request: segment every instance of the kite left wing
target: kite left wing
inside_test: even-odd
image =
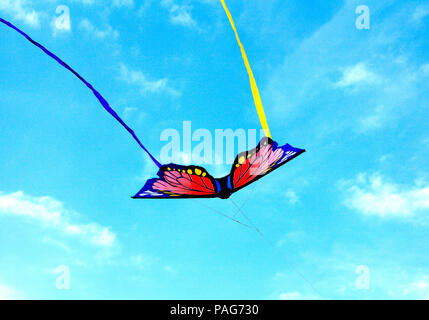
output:
[[[208,198],[217,197],[218,190],[217,185],[215,180],[204,168],[195,166],[182,166],[174,164],[169,164],[161,167],[158,173],[159,178],[149,179],[144,186],[133,198],[137,199],[140,198]]]

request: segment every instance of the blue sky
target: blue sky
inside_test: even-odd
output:
[[[381,299],[429,299],[429,168],[428,95],[429,63],[429,1],[329,1],[231,0],[226,2],[234,18],[258,83],[273,138],[279,142],[307,149],[306,153],[233,197],[272,243],[272,247],[256,233],[213,213],[213,208],[232,215],[236,212],[230,201],[217,200],[179,201],[137,201],[129,198],[157,171],[131,137],[111,118],[81,83],[9,28],[0,27],[0,98],[0,280],[0,298],[196,299]],[[166,142],[160,141],[162,131],[171,127],[181,131],[183,121],[191,121],[194,129],[258,128],[259,124],[241,56],[221,4],[215,0],[180,1],[86,0],[62,1],[0,0],[0,16],[13,22],[68,62],[97,87],[156,156]],[[72,24],[68,30],[57,30],[54,21],[58,5],[68,5]],[[363,4],[370,8],[370,30],[357,30],[355,7]],[[57,289],[58,266],[69,269],[69,290]],[[214,174],[225,172],[228,166],[208,166]],[[366,288],[359,285],[364,275],[369,275]]]

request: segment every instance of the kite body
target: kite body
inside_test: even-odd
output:
[[[263,137],[256,148],[238,154],[232,166],[231,172],[227,176],[220,178],[215,178],[208,173],[203,167],[195,166],[185,166],[174,164],[163,165],[158,172],[158,178],[149,179],[144,186],[133,198],[138,199],[159,198],[157,199],[174,198],[216,198],[227,199],[235,192],[258,180],[304,152],[305,150],[292,147],[289,144],[279,147],[277,143],[270,138]]]

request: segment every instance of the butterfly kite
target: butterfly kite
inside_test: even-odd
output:
[[[133,198],[138,199],[155,198],[159,199],[176,198],[229,198],[231,194],[245,187],[278,168],[304,152],[305,150],[292,147],[288,144],[281,146],[272,140],[258,89],[243,46],[240,40],[233,20],[224,0],[220,0],[229,20],[236,37],[249,77],[252,92],[258,114],[265,136],[254,149],[239,154],[234,161],[230,174],[221,178],[214,178],[204,168],[197,166],[185,166],[174,164],[161,165],[142,143],[131,128],[125,123],[96,89],[66,63],[42,45],[35,41],[11,23],[1,18],[0,22],[13,29],[19,33],[49,56],[71,72],[85,84],[93,93],[107,112],[111,114],[132,136],[158,167],[158,177],[148,180],[144,186]]]

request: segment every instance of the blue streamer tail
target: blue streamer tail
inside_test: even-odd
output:
[[[127,125],[111,107],[101,94],[88,82],[74,70],[65,62],[53,53],[51,52],[42,45],[32,39],[32,38],[9,22],[5,20],[0,17],[0,22],[15,30],[23,36],[34,45],[39,48],[49,56],[58,62],[62,66],[70,71],[90,89],[99,101],[105,110],[111,114],[133,137],[144,151],[148,154],[152,161],[160,168],[161,164],[157,161],[155,157],[149,152],[136,135],[134,131]]]

